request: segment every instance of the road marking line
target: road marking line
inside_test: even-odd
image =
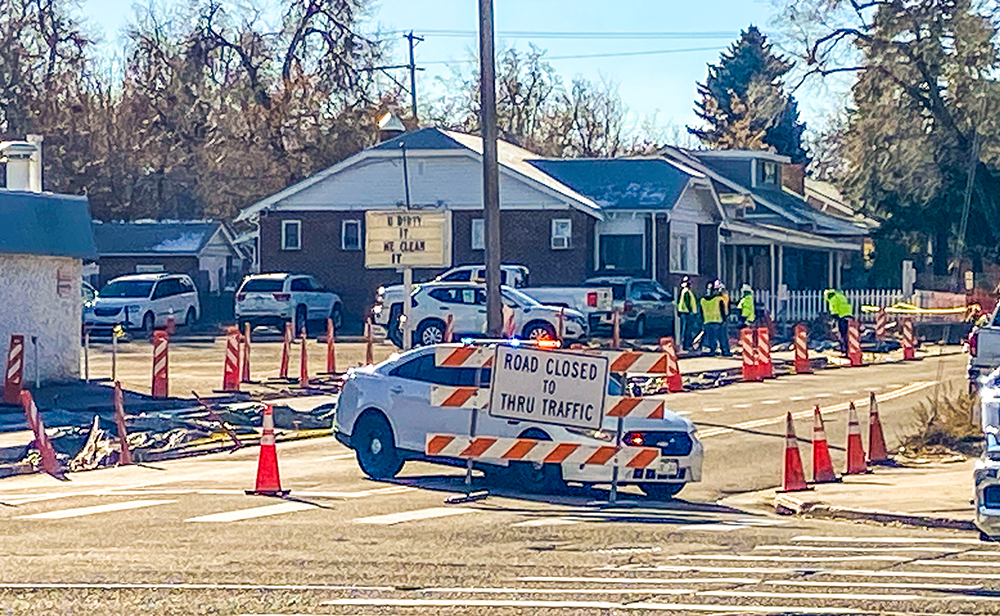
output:
[[[686,588],[581,588],[536,588],[522,587],[500,588],[445,588],[422,588],[419,592],[432,593],[496,594],[606,594],[640,594],[645,593],[659,595],[688,595],[697,593],[696,589]]]
[[[85,507],[60,510],[22,516],[17,517],[20,519],[64,519],[104,513],[135,509],[173,503],[177,501],[169,500],[138,500],[132,501]]]
[[[973,567],[977,566],[993,568],[1000,567],[1000,562],[992,561],[958,561],[936,560],[914,560],[912,564],[924,566],[961,567]]]
[[[354,519],[353,523],[360,524],[391,525],[404,522],[450,516],[475,512],[479,510],[476,509],[453,507],[436,507],[392,514],[382,515]]]
[[[379,488],[353,492],[323,491],[317,491],[313,492],[307,491],[295,492],[296,495],[304,497],[322,497],[351,499],[382,495],[399,494],[417,490],[415,488],[404,486],[393,486],[391,487]]]
[[[857,609],[824,607],[818,608],[791,606],[746,606],[707,604],[673,604],[648,602],[624,603],[592,601],[552,601],[452,599],[394,599],[384,598],[364,599],[346,598],[322,602],[322,606],[345,606],[364,607],[375,606],[398,607],[480,607],[549,608],[639,610],[767,614],[861,614],[866,612]]]
[[[347,452],[319,458],[315,461],[323,461],[346,460],[356,458],[356,454],[352,452]]]
[[[793,401],[800,401],[804,400],[809,399],[809,396],[792,396],[788,398],[788,400]]]
[[[984,587],[980,585],[942,584],[907,583],[895,583],[891,584],[874,582],[830,582],[778,580],[763,581],[763,585],[776,586],[817,587],[842,588],[896,588],[908,590],[930,590],[959,592],[980,590]]]
[[[794,542],[835,543],[877,543],[900,544],[918,544],[922,543],[946,545],[950,544],[977,545],[981,546],[982,542],[977,539],[955,538],[951,539],[935,538],[893,537],[844,537],[822,536],[796,536],[790,540]]]
[[[741,403],[743,404],[737,404],[733,405],[733,408],[738,408],[740,409],[749,408],[753,405],[745,403]]]
[[[758,591],[732,590],[711,590],[698,592],[698,596],[725,597],[756,598],[787,599],[792,598],[796,599],[847,600],[870,601],[911,601],[928,598],[922,595],[892,594],[853,594],[831,593],[789,593]]]
[[[709,578],[660,578],[638,577],[631,578],[611,577],[547,577],[525,576],[516,578],[517,581],[537,583],[590,583],[599,584],[603,583],[624,584],[757,584],[762,581],[758,578],[725,577]]]
[[[771,400],[765,400],[761,402],[761,404],[766,405],[772,405],[779,404],[783,401],[774,399],[769,399]]]
[[[884,570],[857,570],[853,569],[843,570],[826,569],[822,567],[811,568],[805,567],[794,568],[738,567],[731,567],[664,565],[656,566],[622,565],[597,568],[598,571],[613,571],[695,573],[748,574],[765,575],[809,574],[848,577],[909,578],[992,580],[1000,580],[1000,574],[990,573],[973,573]]]
[[[821,393],[817,394],[814,394],[813,397],[816,398],[828,398],[833,397],[833,394],[827,393]]]
[[[906,552],[927,553],[932,552],[945,553],[953,550],[947,548],[935,547],[851,547],[815,546],[774,545],[763,545],[756,546],[752,549],[765,551],[769,550],[815,552],[861,552],[865,553],[878,552]],[[975,552],[966,552],[966,554],[972,554]],[[999,552],[989,552],[995,554]]]
[[[847,389],[849,390],[842,390],[838,393],[849,395],[858,393],[857,392],[857,390],[853,390]]]
[[[832,556],[828,557],[816,556],[763,556],[712,554],[694,554],[692,555],[674,555],[667,558],[667,560],[697,560],[751,562],[800,562],[804,561],[813,562],[817,561],[832,562],[877,561],[892,562],[907,560],[906,556],[888,556],[876,555],[854,556]]]
[[[706,408],[703,408],[702,411],[705,412],[719,412],[723,410],[725,410],[721,407],[710,407]]]
[[[528,520],[512,524],[513,527],[537,527],[553,525],[571,525],[578,524],[583,520],[561,517],[556,517],[554,518],[545,518]]]
[[[370,586],[316,585],[281,585],[190,583],[153,584],[143,583],[0,583],[0,589],[12,590],[29,589],[68,589],[91,590],[112,590],[116,589],[135,590],[256,590],[279,591],[304,591],[308,590],[335,591],[396,591],[395,587]]]
[[[754,429],[786,421],[786,415],[767,418],[739,423],[727,428],[715,428],[699,431],[698,438],[703,439],[732,433],[737,430]],[[883,402],[904,396],[932,386],[936,382],[930,381],[919,381],[883,395],[879,398],[879,402]],[[823,412],[827,415],[834,412],[848,411],[849,403],[841,403],[824,408]],[[792,414],[793,419],[800,420],[812,418],[814,413],[813,408]],[[868,405],[868,399],[863,399],[856,402],[858,408]],[[831,397],[833,394],[818,394],[813,397]],[[734,405],[734,408],[740,408],[740,405]]]
[[[316,509],[315,505],[297,502],[287,502],[278,504],[246,509],[211,514],[187,519],[186,522],[231,522],[301,511],[309,509]]]

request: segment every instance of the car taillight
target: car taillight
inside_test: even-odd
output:
[[[597,292],[588,292],[587,297],[587,305],[590,307],[596,307],[598,301]]]
[[[244,293],[238,293],[236,297],[237,301],[239,301],[241,302],[245,300],[246,296],[246,294]]]
[[[978,337],[979,331],[977,330],[970,333],[968,340],[968,347],[970,356],[977,357],[978,351]]]
[[[273,293],[273,296],[275,300],[285,302],[283,301],[288,301],[290,298],[290,293]]]
[[[623,312],[628,313],[632,311],[634,307],[633,303],[630,301],[624,301]]]
[[[645,441],[642,433],[634,432],[627,432],[623,437],[623,444],[627,446],[643,446]]]

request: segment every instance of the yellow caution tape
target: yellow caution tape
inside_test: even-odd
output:
[[[963,314],[967,312],[969,308],[968,306],[961,306],[946,308],[921,308],[911,304],[900,302],[884,309],[887,314],[938,315]],[[864,312],[878,312],[881,308],[878,306],[871,306],[865,305],[860,308]]]

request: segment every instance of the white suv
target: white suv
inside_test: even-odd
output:
[[[165,326],[169,317],[173,317],[177,325],[192,325],[200,316],[200,304],[197,290],[191,278],[186,275],[157,273],[122,276],[111,280],[85,309],[84,318],[85,326],[92,329],[110,328],[121,323],[128,329],[139,329],[148,335],[157,327]]]
[[[413,294],[413,308],[411,313],[414,346],[443,343],[448,314],[453,317],[452,329],[455,339],[466,337],[484,337],[486,330],[486,285],[471,283],[428,283],[420,286]],[[563,340],[574,341],[582,340],[589,335],[585,317],[575,310],[543,305],[515,288],[503,286],[502,291],[505,317],[513,313],[513,332],[515,336],[527,339],[547,338],[554,339],[558,337],[560,312],[563,313]],[[387,335],[400,347],[402,339],[400,330],[390,328]]]
[[[475,386],[477,369],[435,366],[435,347],[425,347],[402,354],[374,367],[351,370],[339,398],[334,423],[335,436],[344,445],[355,450],[359,465],[366,474],[377,479],[388,479],[398,474],[406,460],[427,460],[424,451],[427,434],[468,434],[472,410],[467,408],[435,407],[430,404],[432,385]],[[624,469],[619,483],[637,485],[652,498],[667,499],[678,493],[686,482],[701,481],[703,450],[692,422],[666,409],[663,419],[624,417],[625,442],[658,447],[662,455],[659,469]],[[558,491],[567,481],[590,485],[611,482],[612,467],[519,463],[496,460],[489,463],[476,462],[477,468],[500,477],[520,490],[537,492]],[[479,411],[476,430],[478,435],[505,438],[527,438],[594,445],[607,445],[612,442],[618,420],[613,417],[605,417],[601,430],[597,431],[496,418]],[[621,383],[613,378],[609,384],[609,395],[621,395]],[[429,461],[447,464],[464,464],[460,459],[434,458]],[[481,385],[488,387],[491,375],[489,369],[482,369]]]
[[[293,322],[295,336],[310,324],[324,324],[327,318],[333,319],[335,329],[339,330],[343,324],[343,311],[341,299],[338,294],[324,287],[313,276],[284,273],[269,273],[247,276],[237,292],[235,300],[235,315],[241,331],[247,323],[252,327],[267,325],[283,329],[286,322]]]

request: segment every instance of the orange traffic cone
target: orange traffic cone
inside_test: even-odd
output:
[[[332,318],[327,318],[327,353],[326,372],[329,374],[336,374],[335,332],[334,324]]]
[[[621,312],[615,309],[612,314],[612,336],[611,345],[612,349],[620,349],[621,343],[620,329],[621,325]]]
[[[288,494],[290,490],[282,490],[280,480],[277,459],[273,417],[273,410],[271,405],[266,405],[263,411],[262,424],[262,431],[258,461],[255,489],[246,491],[247,494],[284,497]]]
[[[453,314],[449,313],[446,318],[446,322],[444,334],[443,338],[443,342],[448,343],[453,342],[454,332],[454,323]]]
[[[865,457],[856,407],[852,401],[849,406],[849,413],[846,468],[845,474],[863,474],[868,472]]]
[[[827,483],[840,481],[835,472],[830,454],[823,421],[818,404],[814,409],[814,422],[812,446],[813,462],[813,483]]]
[[[786,434],[785,457],[781,492],[801,491],[809,489],[805,479],[803,467],[794,430],[792,415],[788,411],[786,423]]]
[[[890,462],[890,458],[888,454],[883,431],[879,417],[878,408],[876,397],[874,392],[870,392],[870,413],[868,462],[871,464],[884,464]]]
[[[301,331],[300,371],[299,387],[304,388],[309,387],[309,374],[307,348],[308,337],[306,328],[304,326]]]
[[[288,379],[288,374],[290,361],[291,345],[293,337],[292,328],[292,324],[286,321],[284,329],[282,347],[282,352],[279,369],[279,378],[284,379]]]

